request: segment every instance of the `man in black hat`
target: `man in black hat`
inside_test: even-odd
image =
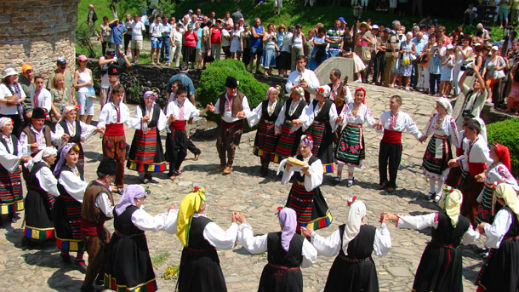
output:
[[[111,101],[111,97],[113,89],[115,86],[120,84],[119,77],[121,72],[118,66],[111,64],[108,68],[107,75],[108,73],[108,78],[110,83],[109,87],[107,90],[107,92],[105,104],[109,103]],[[126,96],[123,92],[123,102],[126,103]]]
[[[117,165],[115,160],[111,158],[103,158],[98,166],[97,173],[98,178],[90,183],[85,190],[81,212],[81,230],[88,255],[88,265],[81,291],[95,291],[93,284],[96,278],[99,274],[103,275],[102,270],[104,259],[104,251],[105,245],[110,241],[110,233],[104,226],[105,221],[113,218],[114,201],[110,187],[115,180]]]
[[[232,172],[232,166],[234,158],[236,146],[239,145],[244,125],[242,120],[250,116],[251,113],[246,96],[244,94],[237,90],[238,82],[235,78],[228,76],[225,84],[226,92],[218,97],[215,106],[211,106],[210,111],[221,115],[221,121],[218,128],[216,146],[220,160],[220,164],[216,171],[223,171],[224,174],[228,174]]]
[[[23,129],[20,135],[20,143],[28,150],[27,153],[33,156],[39,152],[43,148],[52,146],[51,130],[49,126],[45,124],[46,117],[45,116],[45,109],[37,107],[33,109],[31,119],[31,123]]]

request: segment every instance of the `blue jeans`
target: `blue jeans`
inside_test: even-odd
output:
[[[170,45],[169,36],[164,36],[160,39],[162,40],[162,44],[160,56],[160,62],[164,62],[168,63],[171,61],[170,56]]]

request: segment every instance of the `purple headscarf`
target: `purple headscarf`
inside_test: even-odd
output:
[[[59,153],[60,153],[60,156],[58,161],[55,166],[53,173],[57,178],[61,172],[61,170],[66,161],[66,156],[75,145],[76,147],[76,144],[74,143],[66,143],[61,149]]]
[[[116,203],[115,210],[116,214],[119,215],[123,213],[126,209],[128,207],[132,205],[135,205],[134,201],[138,198],[146,197],[147,193],[145,189],[140,185],[128,185],[124,190],[123,194],[121,198],[117,204]]]
[[[302,143],[306,145],[307,146],[308,146],[313,149],[313,140],[311,136],[307,135],[303,135],[302,134],[300,143]]]
[[[296,213],[293,209],[289,208],[282,208],[278,214],[279,222],[283,227],[281,234],[281,244],[283,249],[288,252],[291,241],[296,231],[297,223],[297,217]]]

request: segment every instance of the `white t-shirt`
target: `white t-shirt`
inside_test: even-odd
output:
[[[226,29],[222,29],[221,31],[222,47],[230,46],[230,41],[226,38],[231,36],[228,30]]]
[[[144,24],[140,21],[132,23],[132,40],[143,40],[143,33],[146,29]]]
[[[8,105],[1,103],[0,104],[0,114],[5,115],[13,115],[18,114],[17,106],[15,105]],[[3,82],[0,86],[0,99],[4,99],[7,97],[13,96],[13,94],[7,87]],[[23,90],[19,83],[17,85],[18,88],[16,90],[15,86],[12,86],[13,91],[15,94],[17,90],[18,91],[21,97],[26,97],[26,95]]]

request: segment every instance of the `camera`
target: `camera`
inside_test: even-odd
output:
[[[461,67],[461,70],[465,71],[468,70],[472,70],[473,62],[474,61],[467,61],[463,63]]]

